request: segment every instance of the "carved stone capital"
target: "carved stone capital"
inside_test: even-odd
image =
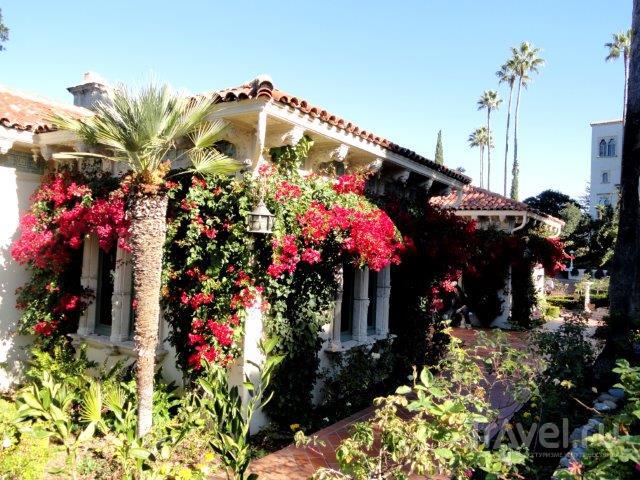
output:
[[[286,146],[291,146],[297,144],[302,138],[306,130],[301,126],[296,125],[290,129],[284,132],[276,133],[267,135],[265,145],[267,149],[275,147]]]
[[[402,171],[392,174],[391,177],[394,181],[397,181],[402,183],[406,183],[409,179],[410,173],[408,170],[402,170]]]
[[[349,152],[349,147],[344,144],[339,144],[338,146],[316,147],[312,148],[309,154],[308,161],[309,167],[312,168],[323,163],[338,162],[344,162]]]

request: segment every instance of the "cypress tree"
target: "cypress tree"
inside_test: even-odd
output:
[[[444,163],[443,149],[442,140],[441,130],[439,130],[437,138],[437,142],[435,154],[435,162],[438,164],[443,165]]]

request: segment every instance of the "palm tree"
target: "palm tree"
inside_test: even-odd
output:
[[[510,60],[512,62],[518,85],[516,101],[514,124],[514,157],[512,171],[511,199],[518,200],[519,195],[519,177],[518,146],[517,139],[520,99],[522,87],[526,88],[531,79],[530,73],[538,73],[539,68],[545,64],[544,60],[539,55],[540,49],[534,47],[530,42],[522,42],[519,47],[512,47],[512,56]]]
[[[478,110],[487,109],[487,135],[491,138],[490,118],[492,110],[497,110],[502,102],[497,91],[493,90],[484,91],[477,103],[478,105]],[[488,145],[487,150],[487,189],[490,190],[491,166],[491,149],[493,145]]]
[[[142,437],[150,430],[152,423],[152,402],[155,355],[158,342],[159,310],[163,248],[166,235],[166,214],[168,199],[164,184],[171,165],[165,158],[173,150],[179,158],[189,158],[193,167],[189,171],[198,174],[230,174],[238,170],[239,164],[215,150],[214,146],[224,126],[221,122],[206,122],[212,111],[212,103],[206,97],[192,98],[175,94],[166,86],[151,85],[133,93],[123,86],[114,89],[108,101],[97,103],[94,116],[80,119],[57,115],[52,120],[61,128],[71,131],[87,144],[95,146],[101,153],[58,153],[57,158],[95,157],[126,163],[130,170],[131,190],[129,214],[131,219],[130,237],[133,259],[135,301],[137,305],[135,323],[136,376],[138,403],[137,436]],[[177,150],[178,142],[186,148]]]
[[[479,147],[480,153],[480,187],[483,188],[484,186],[484,153],[485,147],[488,147],[489,145],[493,146],[493,142],[488,133],[487,126],[483,126],[475,129],[469,136],[468,141],[471,147]]]
[[[624,355],[625,350],[620,348],[628,341],[629,330],[640,326],[640,252],[638,242],[640,235],[640,202],[638,194],[640,171],[640,53],[639,38],[628,34],[630,45],[625,61],[629,60],[629,70],[626,116],[629,121],[624,123],[619,202],[619,219],[617,239],[614,252],[609,293],[610,297],[610,313],[608,323],[609,336],[603,354],[608,356],[611,363],[620,354]],[[635,33],[640,27],[640,0],[633,1],[632,29]]]
[[[623,32],[612,34],[612,42],[605,43],[605,47],[609,49],[609,53],[606,57],[606,61],[614,60],[623,57],[624,69],[624,82],[623,105],[623,123],[626,116],[627,93],[628,85],[629,65],[632,36],[632,29],[630,29],[625,32]]]
[[[505,143],[504,166],[503,189],[503,194],[506,198],[507,192],[508,161],[509,139],[509,131],[511,116],[511,108],[513,91],[516,80],[516,75],[514,71],[513,60],[508,60],[496,73],[499,83],[506,83],[509,87],[509,95],[506,126]]]

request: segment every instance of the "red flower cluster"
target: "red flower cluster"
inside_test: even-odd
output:
[[[336,182],[333,186],[334,191],[340,194],[353,193],[361,195],[364,193],[366,183],[365,179],[360,176],[352,174],[346,174],[339,177]]]
[[[80,185],[67,173],[59,173],[44,182],[32,198],[33,204],[29,212],[22,217],[20,225],[21,236],[13,243],[11,252],[14,259],[21,264],[29,263],[38,268],[60,271],[69,263],[73,250],[80,249],[87,233],[95,233],[98,237],[101,248],[109,250],[117,240],[123,247],[129,225],[125,215],[125,207],[123,193],[117,190],[112,192],[105,198],[96,198],[88,186]]]
[[[278,185],[275,195],[275,200],[281,203],[293,199],[297,198],[301,196],[302,192],[301,188],[297,185],[284,181]]]

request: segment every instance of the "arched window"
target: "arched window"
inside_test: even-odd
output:
[[[605,140],[603,138],[599,143],[599,156],[602,157],[607,156],[607,144]]]
[[[616,156],[616,142],[614,138],[611,138],[608,143],[607,156],[611,157]]]
[[[605,184],[609,183],[609,172],[607,171],[603,172],[602,173],[602,183]]]
[[[214,148],[219,152],[222,153],[231,158],[235,158],[236,154],[236,148],[234,144],[228,141],[224,140],[219,140],[214,144]]]

